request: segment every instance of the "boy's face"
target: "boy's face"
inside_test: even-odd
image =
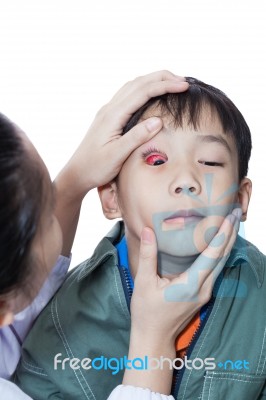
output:
[[[190,126],[175,128],[169,118],[164,118],[164,127],[154,138],[134,151],[124,164],[116,181],[112,183],[106,196],[101,195],[105,215],[110,218],[122,217],[125,223],[127,239],[131,246],[139,246],[140,235],[144,225],[153,228],[156,234],[159,251],[175,256],[187,256],[199,254],[205,249],[220,227],[226,215],[240,203],[245,220],[251,189],[251,183],[246,177],[240,184],[238,178],[238,159],[236,147],[233,138],[224,132],[218,119],[214,115],[201,119],[200,128],[196,131]]]

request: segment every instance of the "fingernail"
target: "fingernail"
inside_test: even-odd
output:
[[[232,213],[238,220],[240,220],[242,216],[242,210],[241,208],[237,208],[233,210]]]
[[[159,128],[162,124],[162,122],[160,118],[156,117],[154,117],[150,118],[146,123],[146,126],[149,131],[151,132]]]
[[[152,234],[151,233],[149,229],[145,228],[142,230],[141,237],[141,241],[144,243],[148,244],[152,244],[153,240]]]
[[[180,82],[176,82],[175,85],[180,88],[187,88],[189,85],[190,84],[186,81],[178,81]]]

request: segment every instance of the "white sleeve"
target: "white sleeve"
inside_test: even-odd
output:
[[[15,384],[1,378],[0,379],[0,386],[1,398],[5,400],[32,400],[32,399],[19,389]]]
[[[9,379],[14,372],[18,363],[21,353],[21,346],[24,340],[38,315],[46,305],[61,285],[65,278],[71,259],[67,257],[60,256],[41,289],[31,304],[23,310],[14,316],[14,320],[11,325],[0,328],[0,352],[1,356],[0,371],[0,378]]]
[[[71,259],[60,255],[55,266],[54,266],[39,292],[31,304],[26,308],[19,313],[15,315],[13,324],[22,342],[23,342],[28,332],[36,318],[62,284],[65,278],[68,269],[70,264]]]
[[[174,397],[170,395],[169,396],[158,393],[153,392],[149,389],[145,389],[143,388],[126,385],[119,385],[114,389],[110,395],[107,400],[174,400]]]

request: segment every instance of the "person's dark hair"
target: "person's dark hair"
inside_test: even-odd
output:
[[[215,112],[219,119],[225,133],[231,134],[235,141],[238,154],[238,166],[239,180],[243,179],[247,174],[248,170],[248,163],[250,158],[252,145],[251,140],[251,136],[249,128],[243,116],[233,103],[223,92],[216,88],[192,77],[187,77],[186,80],[190,85],[187,91],[180,93],[168,93],[151,99],[136,112],[133,115],[124,128],[124,133],[128,132],[131,128],[137,124],[145,112],[153,106],[160,111],[162,116],[167,115],[171,116],[176,127],[183,127],[184,123],[192,126],[196,130],[199,128],[202,112],[209,108],[211,112]]]
[[[43,193],[43,175],[39,165],[35,165],[35,161],[29,157],[21,139],[17,132],[16,127],[4,116],[0,113],[0,226],[0,296],[10,293],[14,290],[22,287],[31,273],[31,245],[37,230],[41,213]]]

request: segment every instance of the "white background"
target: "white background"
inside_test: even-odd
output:
[[[19,125],[28,135],[45,161],[53,179],[81,140],[99,108],[127,81],[155,70],[168,69],[181,75],[194,76],[218,87],[227,93],[244,115],[251,129],[253,137],[253,151],[249,174],[254,186],[248,221],[245,225],[246,237],[266,253],[264,204],[266,196],[265,139],[266,37],[264,1],[226,0],[168,0],[160,1],[96,0],[92,1],[26,0],[0,0],[0,110]],[[99,240],[113,224],[104,219],[94,190],[88,195],[84,204],[73,252],[73,266],[88,257]]]

